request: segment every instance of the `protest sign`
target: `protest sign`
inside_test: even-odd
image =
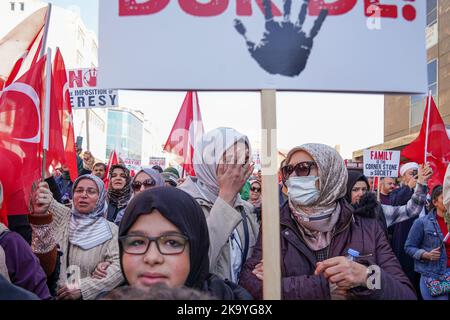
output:
[[[263,89],[362,92],[424,93],[427,87],[425,33],[426,21],[426,1],[364,1],[348,0],[326,1],[292,1],[287,15],[288,21],[283,18],[283,0],[238,0],[234,1],[224,0],[207,1],[193,0],[170,1],[166,0],[141,1],[131,0],[100,0],[99,39],[100,84],[107,87],[124,89],[201,90],[259,90]],[[265,2],[272,10],[264,10]]]
[[[99,88],[97,85],[98,70],[94,68],[89,69],[86,68],[82,69],[68,70],[69,88],[69,92],[72,108],[76,109],[99,108],[107,108],[118,107],[118,91],[116,90]]]
[[[153,166],[157,165],[164,169],[166,165],[166,159],[162,157],[150,157],[149,160],[149,166],[153,167]]]
[[[364,175],[367,177],[390,177],[394,178],[398,177],[399,170],[400,156],[400,151],[392,151],[364,150],[363,158],[364,164]]]

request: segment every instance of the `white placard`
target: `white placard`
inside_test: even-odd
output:
[[[162,157],[150,157],[149,160],[149,166],[153,167],[153,166],[157,165],[161,167],[161,168],[165,168],[166,164],[166,159]]]
[[[339,0],[333,1],[311,0],[302,27],[298,21],[303,1],[292,1],[290,20],[283,23],[283,0],[272,0],[274,18],[266,23],[263,4],[266,0],[177,0],[100,0],[99,37],[99,65],[102,71],[99,77],[100,84],[105,87],[124,89],[185,90],[256,90],[267,89],[321,91],[366,92],[425,93],[427,84],[425,38],[425,1],[399,1],[387,0],[375,1]],[[321,8],[328,8],[328,15],[320,17]]]
[[[363,158],[364,166],[364,175],[367,177],[390,177],[394,178],[398,177],[399,171],[400,155],[400,151],[393,151],[389,150],[385,151],[373,150],[364,150]]]
[[[98,68],[84,68],[80,69],[68,70],[69,88],[70,99],[72,108],[77,109],[100,108],[111,108],[118,107],[118,90],[104,89],[97,86],[98,72]]]

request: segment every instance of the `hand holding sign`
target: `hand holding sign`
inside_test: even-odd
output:
[[[433,171],[427,162],[426,166],[425,164],[424,166],[423,164],[419,166],[418,175],[418,183],[423,184],[421,185],[426,185],[428,181],[431,177],[433,173]]]
[[[298,76],[304,69],[307,63],[313,44],[313,40],[317,35],[328,13],[328,10],[321,10],[319,16],[315,21],[308,37],[302,29],[306,17],[309,0],[305,0],[302,5],[297,22],[294,24],[289,20],[291,8],[292,0],[284,0],[284,18],[282,22],[274,22],[270,0],[263,0],[265,12],[265,24],[266,32],[258,45],[246,38],[246,29],[242,22],[238,19],[234,21],[236,30],[245,38],[249,52],[262,68],[271,74],[278,74],[291,77]]]

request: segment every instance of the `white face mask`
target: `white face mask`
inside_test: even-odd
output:
[[[286,185],[288,189],[288,195],[289,199],[293,205],[298,206],[304,206],[306,207],[314,203],[319,197],[320,193],[316,186],[316,182],[320,178],[316,176],[302,176],[300,177],[296,176],[290,178],[286,181]]]

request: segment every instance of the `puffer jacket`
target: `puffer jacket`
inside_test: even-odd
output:
[[[339,200],[342,209],[328,251],[328,258],[340,256],[345,256],[349,248],[359,251],[362,257],[354,260],[367,266],[376,265],[380,267],[380,278],[381,282],[380,289],[370,290],[361,286],[350,290],[349,295],[351,299],[383,299],[387,300],[402,299],[416,299],[415,291],[403,271],[390,246],[379,222],[375,219],[366,218],[353,214],[353,208],[344,199]],[[331,299],[329,283],[323,275],[314,275],[317,261],[313,251],[306,245],[299,233],[296,223],[292,218],[289,206],[285,204],[282,208],[280,214],[281,249],[282,299]],[[252,256],[247,262],[241,275],[240,284],[250,292],[255,299],[262,299],[262,282],[256,278],[252,271],[262,258],[262,240],[260,235]]]

